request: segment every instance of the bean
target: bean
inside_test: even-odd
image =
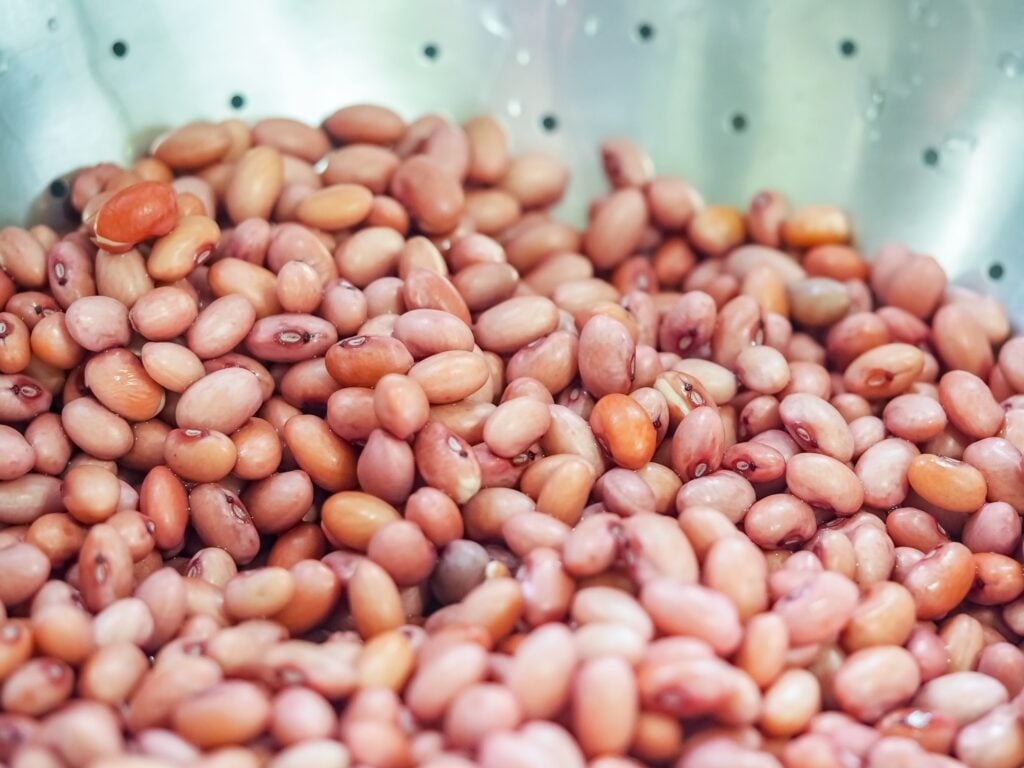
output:
[[[188,497],[192,516],[192,523],[203,542],[226,550],[237,563],[244,564],[252,560],[259,549],[259,535],[247,510],[239,497],[215,483],[204,483],[193,488]]]
[[[890,438],[879,442],[868,448],[857,461],[855,470],[863,489],[865,503],[881,509],[890,509],[899,505],[905,500],[909,490],[908,471],[912,463],[920,454],[914,444],[895,438]]]
[[[356,549],[365,550],[375,532],[387,523],[399,518],[397,511],[385,502],[368,494],[355,491],[343,491],[330,497],[325,501],[321,511],[321,525],[329,540]]]
[[[237,223],[249,218],[268,219],[282,188],[284,168],[280,153],[275,148],[263,146],[250,149],[243,154],[230,178],[225,194],[226,208],[232,220]]]
[[[499,185],[517,198],[523,208],[546,207],[556,202],[561,198],[568,180],[568,172],[564,165],[554,156],[538,152],[520,154],[511,160]]]
[[[725,435],[724,426],[717,410],[707,406],[697,408],[687,414],[677,428],[672,441],[672,466],[683,480],[700,477],[709,471],[714,472],[721,464],[724,452]]]
[[[216,684],[181,701],[174,709],[172,717],[175,729],[190,742],[205,748],[230,744],[242,743],[258,735],[265,729],[269,721],[271,710],[269,698],[261,688],[247,681],[226,681]]]
[[[964,526],[962,534],[962,542],[975,553],[989,552],[1008,556],[1017,548],[1021,534],[1021,526],[1020,519],[1013,507],[1004,502],[992,502],[983,505],[977,512],[969,517]]]
[[[331,491],[347,490],[356,486],[356,460],[355,451],[331,431],[327,423],[315,416],[305,414],[289,419],[284,429],[284,441],[301,469],[308,473],[316,485]]]
[[[613,754],[625,752],[632,738],[637,716],[636,693],[636,682],[633,672],[625,661],[612,657],[584,661],[576,677],[572,708],[573,729],[584,752],[589,755]]]
[[[93,633],[96,644],[100,647],[121,642],[128,642],[141,647],[150,643],[154,629],[154,620],[146,603],[140,599],[130,597],[117,600],[97,614],[93,623]]]
[[[69,438],[78,446],[94,457],[100,459],[115,459],[121,457],[131,449],[134,439],[131,428],[127,421],[89,397],[81,397],[71,402],[67,402],[61,414],[62,426]]]
[[[390,194],[406,208],[422,230],[429,234],[440,234],[450,231],[457,224],[464,205],[464,194],[457,177],[449,173],[447,169],[435,160],[424,155],[405,159],[395,171],[390,182]]]
[[[1024,758],[1024,733],[1011,706],[999,706],[974,723],[968,725],[961,729],[957,736],[954,747],[954,754],[966,764],[998,768],[1015,765]]]
[[[230,138],[227,131],[221,125],[205,122],[194,122],[177,129],[157,141],[153,149],[154,156],[174,169],[187,169],[200,168],[218,162],[230,149]]]
[[[739,475],[725,470],[721,470],[691,481],[682,486],[676,498],[676,507],[680,514],[689,507],[709,507],[719,510],[735,523],[741,520],[756,498],[753,488],[749,482]]]
[[[764,498],[756,502],[751,506],[743,520],[745,532],[750,539],[762,547],[788,547],[807,540],[813,536],[815,531],[815,522],[814,513],[810,506],[795,496],[788,494],[775,494]]]
[[[172,392],[181,393],[204,375],[202,361],[189,349],[169,342],[151,342],[143,345],[140,358],[145,373],[157,384]]]
[[[985,382],[968,371],[958,370],[948,372],[940,379],[938,393],[940,402],[953,425],[967,435],[976,439],[991,437],[997,433],[1003,422],[1003,410],[996,401]]]
[[[938,357],[950,368],[961,369],[965,372],[983,378],[987,377],[993,365],[993,351],[983,328],[971,315],[969,309],[963,303],[955,302],[939,308],[932,320],[932,340]]]
[[[972,602],[983,605],[1000,605],[1016,599],[1024,590],[1024,574],[1016,561],[1004,555],[993,553],[977,553],[974,557],[976,571],[975,584],[970,595]]]
[[[764,708],[761,717],[761,726],[768,734],[776,736],[792,736],[804,730],[810,718],[820,710],[821,704],[820,684],[813,674],[805,670],[791,669],[783,673],[765,693]]]
[[[198,307],[192,296],[182,289],[172,286],[163,286],[149,291],[139,297],[129,312],[129,318],[133,328],[150,341],[169,341],[185,332],[198,315]]]
[[[834,683],[840,706],[852,715],[866,722],[872,722],[895,706],[905,702],[917,689],[920,683],[919,671],[912,655],[907,651],[896,646],[880,646],[855,652],[845,660],[836,675]]]
[[[779,351],[767,346],[755,346],[743,350],[736,359],[736,373],[741,383],[749,389],[764,394],[774,394],[783,390],[790,382],[790,373],[789,366],[785,358]]]
[[[918,349],[907,344],[895,343],[880,345],[865,352],[851,362],[844,373],[844,383],[848,391],[871,399],[892,397],[904,393],[923,369],[924,361],[923,353]]]
[[[913,629],[916,616],[913,598],[908,590],[892,582],[883,581],[870,587],[854,611],[841,636],[843,646],[850,651],[855,651],[868,647],[891,645],[900,645],[908,639]]]
[[[635,347],[624,326],[614,320],[598,316],[589,321],[581,333],[579,359],[581,377],[585,386],[596,396],[617,392],[626,393],[631,387],[635,372]]]
[[[864,501],[864,490],[857,475],[844,464],[828,456],[806,453],[793,456],[787,464],[786,481],[791,493],[805,501],[812,506],[832,511],[841,516],[849,515],[859,510]]]
[[[7,713],[37,717],[49,713],[61,705],[71,694],[74,682],[74,672],[66,663],[48,657],[38,657],[25,663],[8,678],[0,695],[0,702]]]
[[[952,542],[939,546],[909,568],[902,580],[903,585],[910,591],[914,599],[919,619],[928,619],[942,616],[963,599],[971,588],[974,577],[974,564],[969,550],[961,544]]]
[[[958,460],[929,454],[922,454],[913,459],[908,468],[907,477],[913,490],[927,501],[952,511],[965,513],[977,511],[985,501],[987,488],[984,475],[974,467]]]
[[[853,437],[843,417],[833,406],[823,399],[804,393],[794,393],[783,398],[779,406],[779,414],[784,426],[790,434],[804,450],[819,452],[842,462],[849,461],[854,451]]]
[[[738,647],[742,636],[739,614],[731,602],[720,594],[704,587],[680,583],[668,578],[657,578],[647,583],[641,593],[641,601],[658,628],[665,633],[691,636],[707,641],[719,655],[728,655]]]
[[[946,532],[932,516],[921,510],[911,507],[902,507],[891,511],[886,519],[886,529],[895,545],[905,547],[912,547],[923,552],[929,551],[949,541]]]
[[[291,575],[286,569],[278,567],[268,567],[244,572],[232,577],[224,587],[224,606],[229,616],[237,620],[249,619],[270,616],[282,610],[291,600],[295,593],[295,585]]]
[[[438,423],[432,421],[417,435],[414,446],[417,467],[427,484],[450,495],[457,503],[464,503],[479,490],[481,482],[479,465],[474,454],[466,442]]]
[[[67,511],[78,521],[85,524],[104,522],[116,511],[121,493],[117,477],[105,469],[96,466],[82,465],[69,470],[65,475],[62,487],[62,500]]]
[[[0,571],[3,577],[0,581],[0,602],[5,606],[15,606],[31,598],[45,582],[50,572],[50,561],[39,548],[30,543],[12,543],[0,549]]]
[[[624,188],[614,192],[592,210],[583,244],[584,250],[596,267],[604,269],[615,267],[637,249],[647,224],[647,209],[643,195],[638,189]]]
[[[722,255],[741,243],[744,238],[744,220],[737,210],[723,206],[712,205],[698,209],[688,224],[687,233],[691,242],[699,249],[712,256]]]
[[[788,591],[777,600],[773,608],[787,623],[791,640],[794,645],[820,641],[834,636],[849,620],[855,609],[858,595],[855,585],[847,578],[835,573],[825,571]],[[819,606],[816,623],[803,621],[803,610],[810,605]]]
[[[615,514],[625,517],[636,514],[656,512],[656,498],[654,492],[639,474],[623,469],[617,468],[608,471],[598,479],[595,489],[606,509]]]
[[[227,294],[208,304],[200,313],[188,330],[187,341],[189,349],[202,359],[214,358],[227,353],[234,349],[247,335],[256,319],[256,312],[252,304],[241,295]]]

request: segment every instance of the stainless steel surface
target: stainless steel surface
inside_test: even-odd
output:
[[[564,155],[576,173],[565,214],[580,219],[584,198],[602,185],[594,146],[605,135],[624,132],[648,146],[660,170],[683,175],[697,184],[709,199],[743,205],[752,193],[769,185],[783,190],[796,202],[831,201],[850,207],[866,249],[895,238],[935,255],[960,282],[995,293],[1010,305],[1018,327],[1024,323],[1024,6],[1017,0],[396,0],[0,0],[0,224],[21,221],[32,202],[34,217],[59,214],[62,202],[49,194],[50,183],[69,169],[105,159],[124,161],[162,129],[190,119],[281,114],[317,121],[341,104],[370,99],[392,105],[408,116],[432,109],[460,117],[487,110],[504,117],[518,148],[544,147]],[[553,132],[542,127],[545,115],[558,121]]]

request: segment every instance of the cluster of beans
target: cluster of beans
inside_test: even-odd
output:
[[[635,768],[1013,768],[1024,762],[1024,584],[1020,512],[1024,505],[1024,346],[996,301],[950,286],[934,258],[887,246],[869,264],[852,245],[849,218],[831,206],[792,209],[778,192],[758,193],[746,212],[706,203],[684,180],[654,175],[648,157],[627,139],[609,139],[600,150],[612,191],[592,204],[584,231],[549,217],[569,178],[559,159],[536,153],[511,157],[502,127],[486,116],[459,126],[433,114],[408,123],[383,106],[341,108],[317,128],[286,119],[192,123],[170,133],[130,169],[102,163],[76,175],[69,199],[82,224],[66,234],[41,226],[0,230],[0,764],[18,768],[410,768]]]

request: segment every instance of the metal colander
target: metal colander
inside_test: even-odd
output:
[[[460,119],[479,112],[494,112],[509,126],[516,149],[544,148],[562,155],[574,170],[574,183],[561,213],[581,222],[586,198],[604,187],[595,144],[609,134],[628,134],[648,148],[658,168],[694,182],[710,200],[744,206],[751,195],[766,186],[781,189],[796,203],[829,202],[846,206],[856,219],[859,241],[868,252],[890,239],[934,255],[958,282],[1000,296],[1020,327],[1024,322],[1024,9],[1018,0],[585,0],[4,0],[0,5],[0,225],[19,222],[62,217],[68,170],[102,160],[126,161],[165,128],[193,119],[285,115],[317,122],[343,103],[383,102],[408,116],[438,110]]]

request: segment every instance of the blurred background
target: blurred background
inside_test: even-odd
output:
[[[1019,0],[450,0],[4,0],[0,5],[0,225],[62,217],[69,170],[103,160],[126,162],[164,129],[192,119],[283,115],[317,122],[345,103],[372,101],[390,105],[408,118],[433,110],[461,119],[486,110],[508,125],[515,149],[545,149],[564,157],[575,173],[562,214],[581,223],[586,198],[604,187],[595,144],[609,134],[627,134],[647,147],[659,171],[681,175],[698,186],[708,200],[745,207],[751,195],[766,186],[782,190],[797,204],[820,201],[845,205],[856,220],[860,244],[869,252],[887,240],[900,240],[939,259],[960,283],[1000,295],[1020,326],[1024,317],[1024,7]]]

